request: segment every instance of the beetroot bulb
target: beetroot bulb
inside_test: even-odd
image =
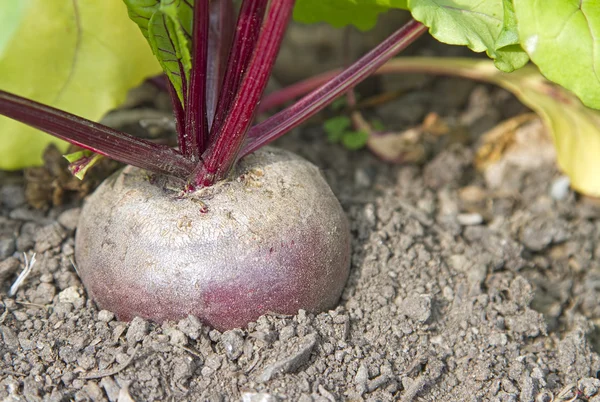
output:
[[[237,166],[232,178],[199,192],[184,196],[170,189],[168,177],[151,177],[140,169],[128,167],[108,179],[85,203],[76,235],[76,258],[80,277],[99,307],[115,312],[119,319],[126,320],[139,316],[155,321],[174,320],[193,315],[212,327],[222,330],[244,326],[264,313],[294,314],[300,309],[316,312],[332,308],[338,300],[349,272],[350,234],[347,219],[337,200],[315,166],[289,152],[267,147],[243,159]]]

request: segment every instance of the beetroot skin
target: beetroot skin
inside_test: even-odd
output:
[[[347,219],[339,203],[315,166],[289,152],[267,147],[240,160],[232,179],[183,197],[175,190],[171,190],[167,179],[130,166],[112,176],[91,195],[84,206],[76,235],[76,256],[79,275],[91,296],[101,308],[115,312],[122,321],[138,316],[158,322],[180,319],[192,314],[219,331],[243,326],[265,313],[294,314],[300,309],[316,312],[332,308],[339,298],[348,275],[350,260],[350,234]]]

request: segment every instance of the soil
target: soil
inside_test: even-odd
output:
[[[600,400],[599,360],[600,336],[596,323],[600,315],[600,208],[594,201],[574,194],[556,167],[543,127],[535,118],[503,135],[510,138],[499,148],[480,136],[504,119],[527,112],[515,99],[501,89],[457,79],[414,77],[384,77],[380,87],[405,90],[396,100],[367,111],[367,115],[381,117],[389,129],[402,130],[420,124],[429,112],[436,112],[447,126],[446,133],[420,137],[421,158],[403,165],[386,164],[366,150],[352,151],[328,142],[319,124],[306,125],[284,137],[276,145],[297,152],[320,167],[348,214],[354,235],[351,274],[337,309],[315,315],[301,311],[295,316],[263,316],[247,328],[219,333],[191,317],[161,326],[137,318],[128,323],[116,321],[112,312],[100,311],[88,297],[77,276],[73,238],[82,202],[75,200],[40,211],[27,205],[23,175],[3,173],[0,184],[0,299],[0,397],[7,401],[199,401],[321,401],[362,400],[391,401],[548,401]],[[33,266],[13,297],[8,295],[11,287],[24,268],[24,254]],[[156,109],[156,94],[146,87]]]

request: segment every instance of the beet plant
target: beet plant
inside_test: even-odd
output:
[[[319,311],[333,307],[340,295],[348,275],[350,260],[350,230],[345,214],[317,167],[288,152],[263,146],[302,122],[375,70],[426,30],[414,20],[321,88],[258,125],[251,127],[294,6],[294,0],[243,0],[235,25],[232,1],[125,1],[131,18],[139,25],[168,77],[178,136],[178,150],[150,142],[6,92],[0,92],[0,113],[94,152],[130,165],[105,181],[85,203],[76,236],[76,261],[79,274],[91,297],[103,308],[113,311],[124,321],[139,316],[157,321],[174,320],[193,314],[218,330],[242,326],[264,313],[294,314],[300,309]],[[87,168],[95,157],[84,152],[71,159],[73,172]]]
[[[252,125],[295,4],[294,0],[243,0],[236,16],[232,0],[124,0],[132,20],[139,26],[167,76],[178,136],[177,149],[150,142],[4,91],[0,91],[0,113],[88,150],[69,157],[74,173],[85,171],[101,154],[129,165],[106,180],[85,203],[76,235],[76,259],[79,275],[91,296],[101,308],[114,311],[124,321],[138,315],[155,321],[176,320],[191,314],[219,330],[243,326],[265,313],[294,314],[300,309],[316,312],[333,307],[341,294],[350,266],[350,230],[345,214],[316,167],[297,156],[265,145],[302,123],[372,73],[428,29],[441,41],[467,45],[476,51],[486,51],[498,67],[508,72],[523,66],[537,49],[531,38],[519,39],[515,14],[525,15],[536,7],[533,2],[497,0],[486,2],[371,0],[297,0],[296,18],[308,22],[325,19],[337,26],[358,21],[361,28],[369,28],[378,13],[392,7],[409,9],[420,22],[412,20],[348,68],[273,94],[263,104],[277,104],[312,89],[306,96],[259,124]]]

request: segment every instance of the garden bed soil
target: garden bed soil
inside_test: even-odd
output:
[[[600,206],[568,189],[554,162],[552,148],[539,121],[532,119],[515,132],[505,132],[505,147],[482,144],[480,135],[506,118],[527,112],[515,99],[499,88],[453,79],[413,78],[384,78],[382,88],[404,88],[406,94],[369,112],[383,119],[388,128],[401,130],[420,124],[428,112],[435,112],[447,126],[440,135],[422,135],[410,147],[420,149],[416,162],[393,166],[380,161],[367,150],[351,151],[327,142],[319,124],[308,125],[285,136],[276,145],[299,153],[321,168],[349,217],[353,234],[351,274],[337,309],[316,315],[301,311],[295,316],[263,316],[247,328],[218,333],[191,317],[161,326],[137,318],[129,323],[117,321],[112,313],[99,310],[86,294],[77,276],[73,239],[82,202],[72,201],[40,211],[26,204],[23,175],[4,173],[1,178],[0,251],[1,302],[0,313],[0,398],[7,401],[165,401],[339,401],[343,400],[414,401],[565,401],[579,393],[581,400],[600,400],[598,319],[600,315]],[[23,267],[23,253],[37,261],[13,298],[7,293]]]

